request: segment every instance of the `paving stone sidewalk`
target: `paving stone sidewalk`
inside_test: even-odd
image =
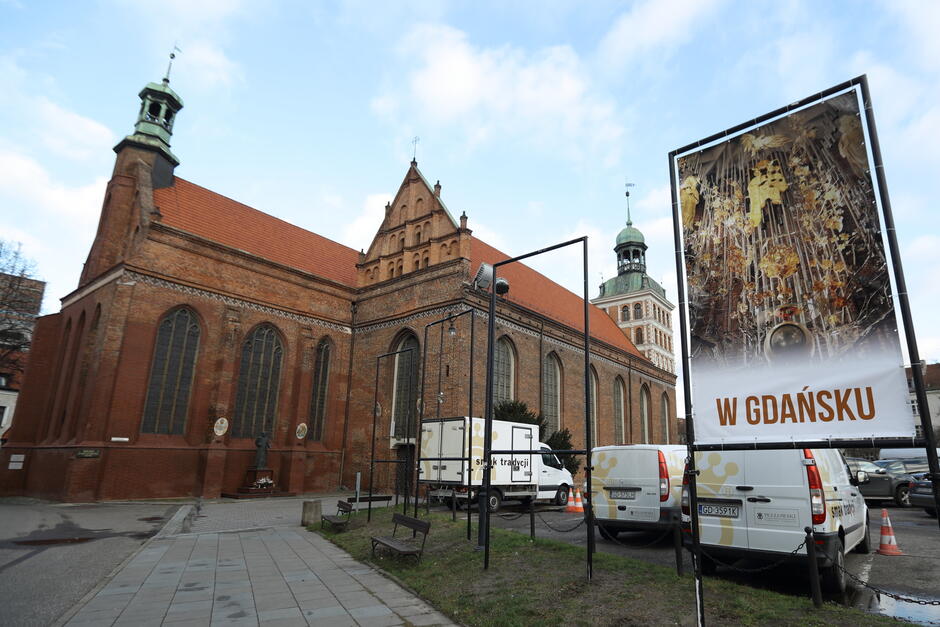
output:
[[[320,536],[295,526],[228,532],[215,531],[154,538],[78,611],[66,624],[71,627],[90,625],[207,625],[314,625],[321,626],[452,625],[448,618],[369,566],[356,561]]]

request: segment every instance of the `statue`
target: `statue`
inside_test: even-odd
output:
[[[267,449],[271,448],[270,436],[268,432],[263,432],[255,439],[255,446],[257,447],[254,467],[258,469],[266,468]]]

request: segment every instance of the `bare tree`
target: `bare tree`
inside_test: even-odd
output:
[[[35,263],[22,255],[20,243],[0,239],[0,373],[16,377],[24,370],[35,319],[40,310],[45,284],[33,278]]]

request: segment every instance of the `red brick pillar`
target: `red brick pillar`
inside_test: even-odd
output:
[[[221,494],[223,487],[225,466],[227,451],[223,437],[213,437],[204,453],[205,459],[201,495],[204,498],[218,498]]]

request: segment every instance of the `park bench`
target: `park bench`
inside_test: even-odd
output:
[[[380,545],[385,547],[399,555],[413,555],[420,561],[427,535],[430,529],[430,522],[425,521],[395,513],[393,517],[394,528],[392,536],[371,536],[372,546],[372,553],[374,558],[376,547]],[[395,537],[399,526],[410,529],[417,533],[423,534],[420,547],[415,540],[411,541]]]
[[[337,515],[325,515],[321,516],[321,530],[325,523],[329,523],[333,529],[340,531],[344,530],[350,520],[353,509],[352,505],[341,500],[337,502]]]

